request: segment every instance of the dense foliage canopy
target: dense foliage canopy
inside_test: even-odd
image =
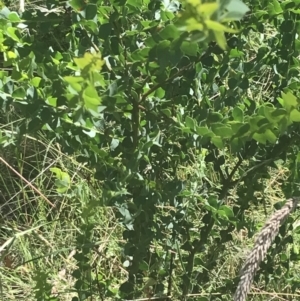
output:
[[[76,249],[76,267],[72,272],[75,294],[72,300],[132,299],[169,296],[173,300],[231,300],[237,284],[242,255],[234,256],[243,247],[237,235],[242,232],[251,239],[261,226],[253,221],[253,212],[274,204],[278,210],[287,198],[298,193],[300,146],[299,54],[300,46],[298,35],[300,20],[299,0],[276,1],[256,0],[242,2],[238,0],[211,1],[189,0],[74,0],[64,3],[54,0],[38,3],[25,4],[25,11],[20,14],[8,4],[2,7],[0,18],[0,43],[3,56],[0,74],[1,136],[2,153],[13,153],[19,163],[21,156],[19,149],[25,139],[39,140],[41,136],[59,146],[61,152],[81,163],[81,173],[88,183],[88,192],[79,188],[67,167],[54,165],[49,176],[55,179],[47,189],[56,189],[57,198],[46,197],[45,212],[59,212],[59,221],[67,220],[78,231],[72,245],[63,245],[50,255],[57,259],[68,253],[66,249]],[[296,293],[300,279],[292,265],[297,265],[299,253],[296,247],[288,244],[294,241],[292,229],[297,229],[292,219],[280,229],[280,235],[255,279],[274,293]],[[119,239],[115,253],[109,254],[97,229],[100,208],[111,208],[119,226]],[[48,282],[51,272],[34,267],[34,278],[36,282],[35,295],[25,300],[68,300],[62,292],[56,293]],[[290,171],[281,183],[276,202],[266,198],[267,179],[282,166]],[[72,218],[61,208],[65,197],[71,206],[78,206]],[[43,223],[54,223],[53,215],[44,214]],[[101,265],[92,259],[96,253],[106,263]],[[122,267],[113,267],[111,258],[117,258]],[[232,255],[238,261],[232,265],[226,260]],[[23,172],[23,176],[29,181],[30,173]]]

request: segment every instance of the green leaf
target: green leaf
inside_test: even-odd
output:
[[[191,56],[197,56],[198,50],[198,44],[194,42],[190,42],[184,41],[183,42],[180,47],[180,49],[184,55],[185,54]]]
[[[245,53],[236,49],[231,49],[230,52],[230,58],[241,58],[245,56]]]
[[[49,97],[46,99],[46,103],[51,106],[56,107],[57,105],[57,98],[53,97]]]
[[[266,144],[266,143],[268,139],[268,135],[265,133],[254,133],[253,135],[253,139],[254,139],[260,143],[262,144]]]
[[[83,132],[84,133],[90,137],[90,138],[94,138],[95,137],[97,132],[96,131],[92,129],[93,130],[88,131],[86,130],[82,130]]]
[[[238,0],[231,0],[227,1],[223,1],[227,4],[223,5],[226,7],[227,11],[227,12],[223,17],[223,22],[227,21],[227,22],[236,20],[237,21],[241,20],[244,16],[249,10],[248,6],[243,3],[242,1]]]
[[[300,164],[300,152],[298,152],[297,155],[297,160],[296,158],[298,164],[299,162]],[[299,226],[300,226],[300,225],[299,224]]]
[[[285,117],[283,118],[279,121],[278,126],[279,129],[281,134],[285,133],[285,130],[286,132],[288,126],[293,123],[292,122],[289,118],[290,117]]]
[[[22,43],[21,42],[21,37],[18,29],[13,27],[9,27],[6,32],[8,36],[14,40],[14,41]]]
[[[287,112],[286,110],[282,108],[277,108],[279,109],[275,109],[271,114],[272,118],[274,118],[276,121],[277,122],[283,118],[287,116]]]
[[[243,143],[242,143],[240,138],[233,138],[230,143],[230,148],[232,153],[237,153],[242,149],[243,145]]]
[[[76,64],[80,69],[85,70],[85,69],[90,72],[93,71],[100,71],[105,63],[104,60],[101,59],[101,55],[97,53],[95,54],[89,53],[91,52],[86,52],[82,58],[74,58],[74,60]]]
[[[185,126],[191,129],[192,130],[196,129],[195,128],[196,123],[194,119],[193,119],[188,116],[186,116],[185,121]]]
[[[222,138],[217,136],[215,136],[211,138],[211,141],[217,148],[222,149],[224,148],[224,144]]]
[[[300,113],[297,109],[293,109],[290,113],[290,120],[294,122],[300,122]]]
[[[206,127],[198,127],[197,125],[196,130],[197,134],[201,136],[204,136],[211,133],[211,131]]]
[[[269,129],[268,128],[265,132],[261,133],[255,133],[253,136],[254,139],[259,142],[263,144],[266,144],[267,141],[272,142],[270,143],[275,144],[277,140],[277,138],[273,131],[272,131]]]
[[[101,24],[99,28],[99,38],[105,40],[110,36],[112,29],[112,24],[110,23],[104,23],[106,24]]]
[[[41,78],[39,77],[33,77],[31,80],[32,85],[37,88],[39,87],[41,80]]]
[[[251,126],[251,130],[252,132],[260,130],[259,129],[259,125],[258,125],[261,120],[267,120],[268,123],[269,121],[263,116],[258,115],[258,116],[251,117],[248,122],[249,122],[250,126]]]
[[[142,150],[146,153],[148,153],[151,148],[154,144],[153,140],[149,140],[151,141],[147,141],[143,146]]]
[[[286,95],[283,91],[282,94],[282,104],[285,109],[289,112],[290,112],[292,108],[296,108],[299,105],[296,97],[290,92],[289,91]]]
[[[178,29],[175,25],[171,24],[168,24],[167,26],[162,29],[159,33],[159,34],[161,38],[166,40],[171,39],[173,40],[180,36],[178,35],[180,34]]]
[[[225,217],[230,218],[234,217],[234,214],[232,210],[229,206],[223,205],[222,207],[221,205],[218,211],[218,215],[219,214],[223,216],[227,216]]]
[[[214,35],[217,43],[220,48],[224,50],[226,50],[227,47],[227,43],[224,32],[222,32],[214,31]]]
[[[130,8],[130,12],[139,13],[140,11],[140,9],[143,5],[143,1],[141,0],[127,0],[126,3]]]
[[[206,17],[208,17],[210,18],[213,13],[219,8],[219,4],[216,2],[212,3],[201,3],[201,4],[197,6],[197,10],[199,14],[201,14]],[[197,4],[197,3],[198,2],[194,3]]]
[[[270,124],[269,120],[266,118],[262,118],[258,120],[257,123],[258,128],[261,130],[262,127],[265,126],[269,126]]]
[[[57,187],[57,191],[60,193],[63,193],[67,191],[70,186],[71,182],[71,179],[68,173],[62,171],[61,169],[57,168],[50,168],[50,171],[54,173],[56,175],[55,186]]]
[[[10,21],[15,22],[20,22],[21,20],[19,16],[16,12],[11,12],[10,14],[9,12],[8,18]]]
[[[155,92],[155,96],[161,99],[165,96],[165,90],[162,88],[158,88]]]
[[[238,83],[237,79],[236,79],[232,77],[230,79],[229,77],[228,83],[228,87],[232,90],[233,90],[238,87]]]
[[[248,123],[244,124],[239,128],[239,129],[235,135],[237,137],[242,137],[246,135],[250,130],[250,124]]]
[[[172,115],[171,110],[169,109],[163,109],[160,111],[168,117],[171,117]]]
[[[277,138],[275,134],[269,129],[267,129],[264,134],[265,134],[267,140],[272,143],[275,144],[277,140]]]
[[[26,97],[26,93],[23,87],[21,87],[19,88],[14,91],[13,90],[12,96],[13,98],[22,100]]]
[[[232,137],[233,133],[232,129],[228,126],[224,126],[226,125],[219,123],[217,124],[213,124],[211,125],[212,129],[213,132],[218,136],[225,138]]]
[[[82,83],[84,82],[84,78],[80,76],[65,76],[63,79],[68,83],[69,83],[72,88],[76,91],[79,92],[81,91],[83,87]]]
[[[120,140],[118,139],[113,138],[110,145],[110,150],[113,151],[119,146]]]
[[[295,25],[294,21],[290,19],[287,19],[282,22],[280,27],[281,31],[285,33],[289,33],[293,30],[294,30]],[[292,37],[288,36],[286,37],[290,38]],[[292,41],[291,39],[290,41]]]
[[[150,49],[149,47],[146,47],[142,49],[138,49],[133,52],[132,52],[131,56],[133,60],[138,61],[142,61],[146,58],[148,57]]]
[[[232,114],[234,119],[235,120],[241,122],[243,122],[244,116],[243,110],[241,108],[237,107],[236,106],[233,110]]]
[[[280,4],[277,0],[273,0],[269,3],[268,8],[268,12],[271,16],[281,14],[283,11]]]
[[[157,54],[160,55],[160,51],[161,51],[165,50],[169,52],[169,47],[170,49],[171,42],[167,40],[166,40],[159,42],[157,45]]]
[[[208,121],[214,123],[219,122],[223,119],[223,115],[217,112],[210,112],[209,116],[208,117]]]
[[[186,24],[187,24],[185,29],[187,32],[196,31],[202,31],[204,30],[204,26],[203,24],[198,22],[195,18],[188,18],[190,19],[186,20]]]
[[[95,18],[97,14],[97,7],[96,5],[92,3],[88,3],[86,6],[85,11],[85,16],[87,20],[91,20]]]
[[[87,3],[83,0],[72,0],[68,3],[70,3],[70,5],[74,10],[78,11],[82,11],[84,8],[86,4]]]
[[[8,18],[8,16],[11,12],[7,7],[2,5],[0,9],[0,14],[2,18],[5,17],[3,18]]]
[[[101,100],[95,88],[91,86],[89,86],[83,91],[83,95],[84,103],[86,108],[91,110],[95,112],[97,112],[97,109],[100,104],[101,104]]]

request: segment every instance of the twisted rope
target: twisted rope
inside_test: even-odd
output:
[[[246,259],[240,271],[240,280],[235,293],[234,297],[234,301],[245,301],[248,293],[250,289],[254,277],[259,267],[260,263],[264,260],[268,250],[278,233],[281,226],[285,220],[296,207],[299,201],[299,198],[292,198],[287,200],[286,204],[279,210],[275,212],[265,224],[258,235],[254,247],[251,252]]]

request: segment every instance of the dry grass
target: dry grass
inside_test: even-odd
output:
[[[0,270],[0,300],[37,300],[35,287],[39,286],[37,275],[42,272],[49,286],[49,292],[59,300],[64,301],[70,300],[75,296],[74,287],[75,279],[72,274],[78,263],[74,257],[76,253],[78,235],[82,233],[84,213],[89,204],[99,202],[99,196],[101,191],[100,184],[86,180],[85,176],[92,176],[92,172],[76,162],[75,158],[67,156],[61,152],[59,146],[48,143],[41,137],[37,138],[26,137],[44,146],[44,150],[33,155],[31,149],[29,153],[24,150],[24,156],[20,163],[13,167],[21,174],[23,165],[31,165],[33,161],[37,170],[29,185],[13,173],[9,173],[0,180],[0,187],[6,188],[5,198],[2,202],[0,234],[0,259],[2,263]],[[108,277],[118,277],[117,284],[125,275],[118,258],[120,230],[112,209],[97,206],[90,218],[96,220],[92,241],[95,245],[89,255],[90,264]],[[71,185],[68,194],[58,194],[53,176],[49,169],[53,167],[57,167],[68,173],[71,179]],[[50,207],[41,194],[55,204],[55,208]],[[9,178],[13,178],[9,187],[4,186],[9,182]],[[32,186],[36,187],[39,193],[33,190]],[[104,251],[110,256],[102,256]]]

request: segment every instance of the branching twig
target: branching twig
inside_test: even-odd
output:
[[[199,63],[206,54],[208,52],[204,52],[200,57],[199,56],[195,62],[192,62],[187,65],[183,67],[177,72],[165,80],[165,81],[158,83],[152,87],[146,92],[142,95],[141,94],[140,103],[143,103],[146,99],[147,97],[165,84],[169,83],[171,81],[184,73],[184,71],[191,69],[194,65],[194,64]]]

